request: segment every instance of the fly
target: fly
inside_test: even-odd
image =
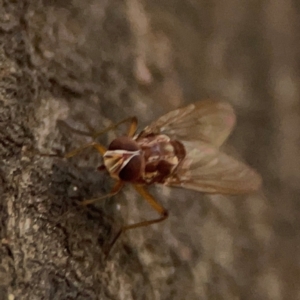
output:
[[[110,193],[102,197],[83,201],[82,205],[87,205],[102,199],[110,197],[118,193],[126,183],[132,184],[136,190],[150,205],[159,214],[158,218],[123,226],[112,242],[111,247],[122,233],[130,229],[146,226],[163,221],[168,217],[168,212],[146,189],[148,185],[157,184],[194,190],[205,193],[218,194],[245,194],[253,192],[260,188],[262,180],[259,174],[250,167],[221,151],[220,148],[231,133],[236,121],[235,113],[229,103],[207,100],[194,103],[172,111],[162,116],[137,134],[137,121],[135,117],[126,119],[93,135],[94,141],[70,152],[64,157],[71,157],[78,154],[85,148],[94,147],[103,157],[104,167],[110,175],[116,182]],[[95,141],[98,136],[126,122],[130,123],[127,135],[115,138],[107,148]]]

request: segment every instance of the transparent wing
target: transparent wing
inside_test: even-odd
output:
[[[229,156],[213,146],[204,142],[183,142],[187,152],[186,157],[177,169],[173,177],[169,178],[165,183],[166,185],[175,186],[191,189],[207,193],[232,194],[239,194],[252,192],[258,190],[261,185],[262,179],[258,173],[243,163]]]
[[[152,133],[157,134],[167,134],[170,138],[182,141],[201,140],[214,145],[218,147],[223,144],[231,132],[236,120],[234,112],[231,106],[227,103],[210,100],[205,100],[194,103],[182,108],[177,109],[168,113],[152,123],[143,130],[138,137],[142,137]]]

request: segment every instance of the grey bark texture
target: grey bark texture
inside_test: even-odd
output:
[[[300,299],[300,146],[300,84],[300,7],[297,1],[285,0],[274,1],[218,0],[214,1],[172,0],[128,0],[124,1],[90,0],[42,1],[35,0],[17,1],[1,0],[0,6],[0,299],[156,299],[231,299],[255,300]],[[62,120],[77,130],[100,129],[135,114],[140,120],[140,128],[161,115],[179,106],[209,97],[229,101],[238,113],[237,127],[229,141],[240,157],[262,174],[264,186],[258,193],[243,197],[206,196],[196,192],[155,187],[148,189],[170,211],[170,218],[161,224],[128,232],[122,236],[106,260],[103,252],[121,225],[156,216],[147,205],[129,186],[116,196],[86,209],[78,206],[76,202],[106,194],[112,183],[107,175],[96,170],[101,163],[101,156],[91,150],[69,160],[39,156],[35,152],[64,153],[90,140],[63,125]],[[114,131],[100,139],[104,144],[116,135]]]

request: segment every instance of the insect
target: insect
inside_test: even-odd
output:
[[[147,191],[146,187],[152,184],[161,184],[172,187],[177,187],[194,190],[205,193],[220,194],[243,194],[253,192],[259,189],[262,180],[259,174],[247,165],[226,154],[219,149],[228,137],[234,127],[236,119],[234,111],[228,103],[209,100],[204,100],[172,111],[162,116],[152,123],[139,133],[136,134],[137,126],[137,121],[136,117],[126,119],[93,135],[94,141],[70,152],[64,157],[71,157],[80,153],[84,148],[93,147],[103,156],[104,167],[116,182],[112,190],[109,194],[99,198],[83,201],[82,204],[87,205],[99,200],[112,196],[119,192],[125,183],[131,183],[137,191],[152,207],[159,214],[158,218],[124,226],[122,228],[114,239],[111,247],[123,231],[149,225],[163,221],[168,217],[168,211],[156,201],[154,197]],[[118,137],[112,141],[107,148],[95,141],[96,137],[126,122],[130,122],[127,135]]]

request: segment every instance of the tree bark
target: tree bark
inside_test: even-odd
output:
[[[299,90],[299,8],[293,1],[247,1],[137,0],[115,1],[99,0],[40,1],[36,0],[20,1],[3,0],[0,4],[0,200],[0,299],[209,299],[298,299],[300,290],[299,237],[300,220],[299,211],[300,120]],[[99,154],[88,150],[71,159],[40,156],[38,152],[63,154],[89,141],[88,137],[78,134],[75,130],[98,130],[133,115],[139,118],[140,128],[172,109],[207,97],[221,99],[231,103],[237,112],[237,127],[229,141],[241,157],[262,174],[265,186],[258,193],[242,197],[208,196],[185,190],[174,190],[155,186],[148,190],[169,210],[170,218],[163,223],[127,232],[117,241],[108,258],[103,255],[121,225],[153,217],[155,213],[128,187],[114,197],[87,208],[79,207],[77,202],[109,193],[112,182],[107,174],[96,171],[102,160]],[[100,138],[105,145],[117,134],[125,130],[123,127]]]

